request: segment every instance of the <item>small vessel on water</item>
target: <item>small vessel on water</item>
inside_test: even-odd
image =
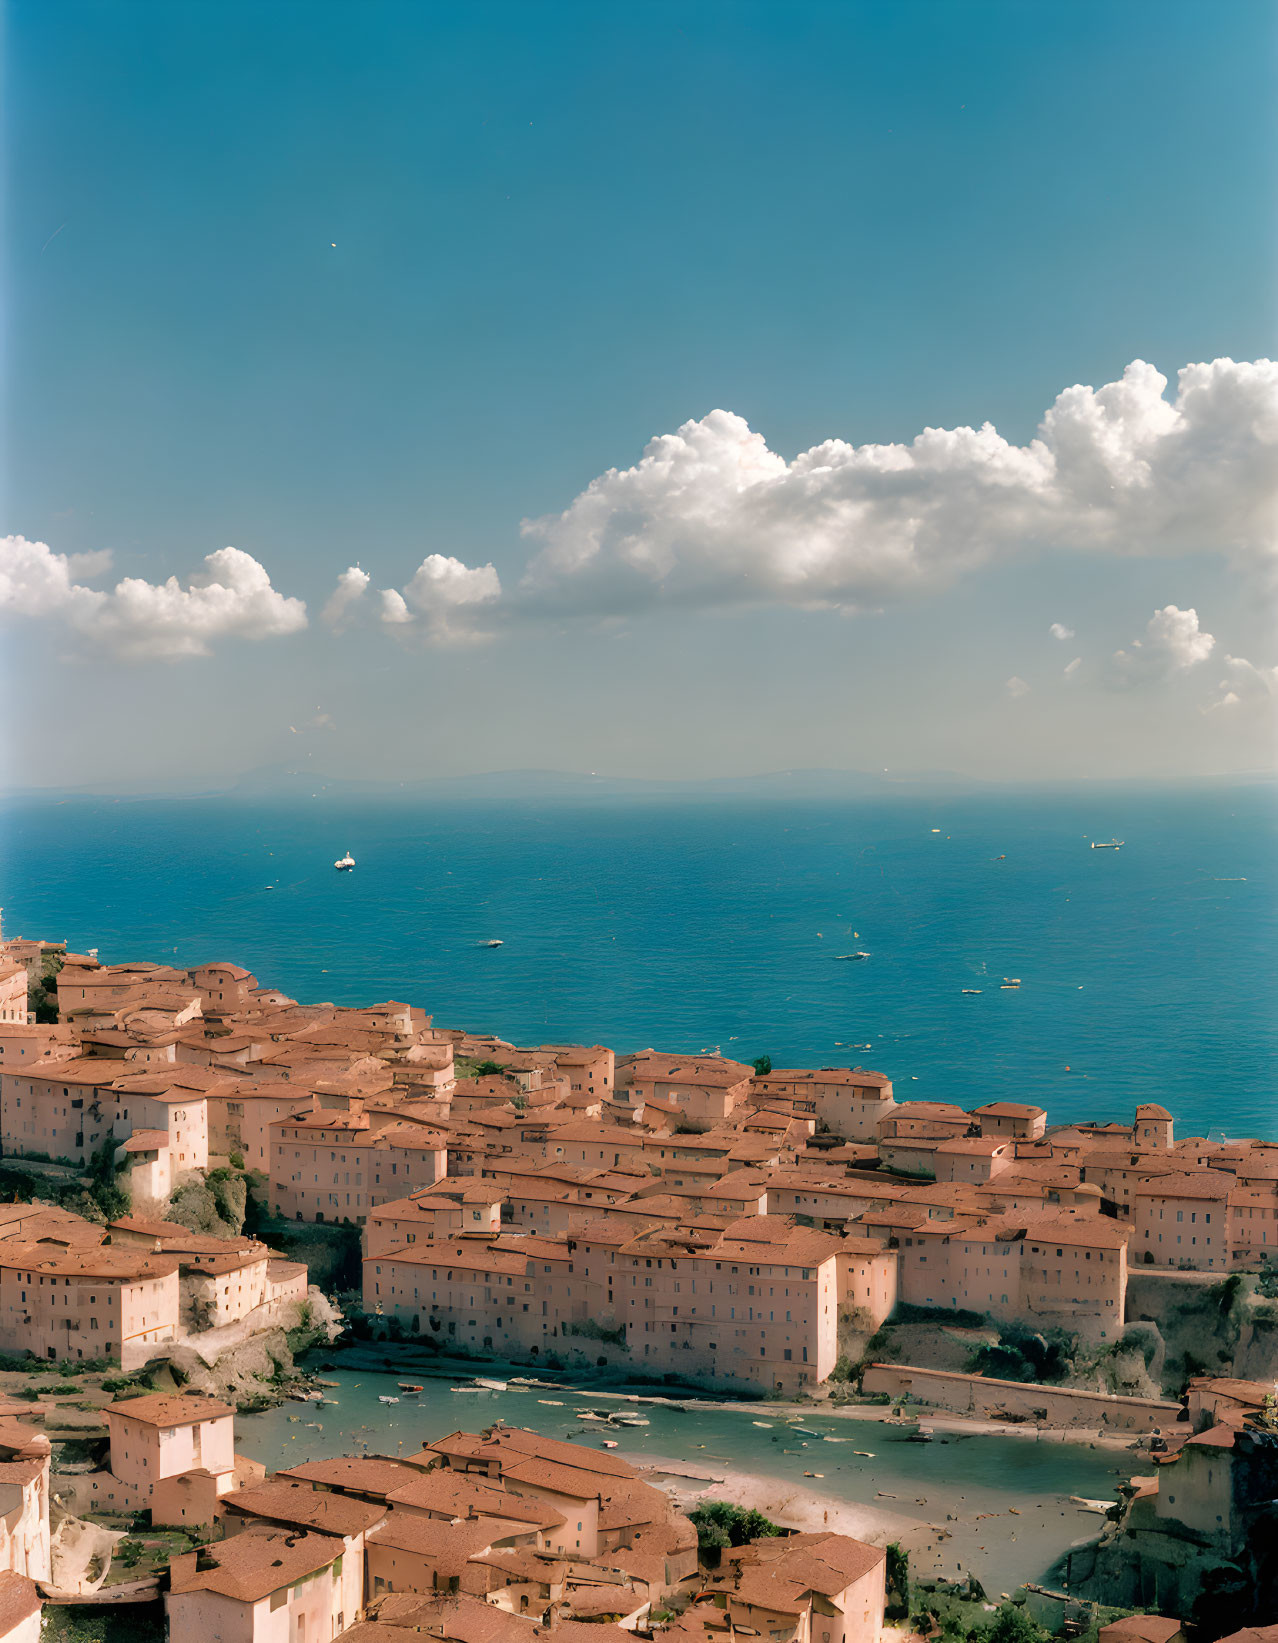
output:
[[[969,988],[964,988],[962,991],[964,995],[980,995],[982,991],[981,989]]]
[[[480,942],[479,945],[484,948],[498,948],[504,944],[503,940],[499,939],[489,939]]]
[[[355,860],[348,849],[344,856],[334,861],[334,868],[338,871],[348,871],[353,869],[356,864]]]
[[[396,1396],[383,1394],[379,1395],[378,1402],[389,1405],[398,1404],[401,1400]]]
[[[1109,841],[1092,841],[1090,847],[1092,850],[1103,849],[1112,849],[1116,850],[1122,847],[1124,841],[1116,839],[1112,839]]]
[[[801,1426],[790,1426],[789,1431],[807,1438],[822,1439],[826,1436],[824,1433],[808,1428]]]
[[[475,1387],[501,1392],[507,1391],[507,1381],[483,1377],[475,1377],[473,1383]]]
[[[848,961],[852,962],[868,960],[871,956],[871,952],[860,950],[848,954],[836,955],[836,961]]]
[[[400,1382],[396,1384],[401,1392],[409,1394],[418,1394],[425,1390],[422,1384]]]
[[[616,1426],[633,1427],[644,1427],[650,1425],[650,1420],[644,1416],[628,1412],[614,1412],[610,1417],[610,1423]]]

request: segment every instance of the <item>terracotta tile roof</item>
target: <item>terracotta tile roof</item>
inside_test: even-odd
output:
[[[353,1537],[368,1530],[386,1515],[385,1505],[360,1500],[340,1493],[318,1491],[301,1482],[277,1478],[268,1482],[234,1491],[221,1498],[221,1507],[236,1514],[298,1525],[335,1536]]]
[[[127,1399],[108,1405],[105,1412],[109,1416],[116,1416],[159,1428],[171,1428],[234,1415],[234,1407],[214,1399],[193,1394],[164,1394],[160,1393]]]
[[[42,1607],[42,1600],[34,1581],[11,1570],[5,1570],[0,1573],[0,1637],[6,1637],[31,1616],[39,1613]]]
[[[1166,1643],[1183,1630],[1183,1624],[1180,1620],[1154,1615],[1133,1615],[1122,1618],[1102,1627],[1099,1633],[1100,1643]]]
[[[307,1462],[282,1470],[277,1476],[342,1491],[357,1496],[369,1496],[384,1500],[387,1496],[420,1476],[420,1468],[392,1458],[376,1457],[338,1457],[331,1459]]]
[[[255,1602],[331,1565],[345,1550],[342,1539],[315,1532],[265,1528],[254,1525],[229,1539],[171,1559],[170,1565],[171,1591],[176,1594],[205,1590],[244,1602]]]

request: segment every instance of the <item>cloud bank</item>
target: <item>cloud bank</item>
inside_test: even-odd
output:
[[[531,553],[521,578],[506,592],[494,564],[471,565],[440,552],[426,556],[403,588],[379,588],[358,564],[342,572],[321,617],[335,631],[369,619],[405,639],[456,644],[487,638],[505,624],[575,618],[612,620],[660,609],[723,610],[763,605],[858,612],[948,588],[968,572],[1041,548],[1108,554],[1222,553],[1257,585],[1278,586],[1278,366],[1272,362],[1219,360],[1183,367],[1171,399],[1166,377],[1139,359],[1101,389],[1075,385],[1059,394],[1028,444],[1012,445],[992,426],[926,429],[908,444],[861,445],[830,439],[787,461],[740,417],[721,409],[652,440],[637,465],[600,474],[560,513],[522,522]],[[207,655],[218,640],[282,637],[306,627],[306,605],[277,591],[259,561],[229,546],[210,555],[187,585],[127,578],[108,591],[88,585],[108,568],[109,555],[68,556],[16,535],[0,540],[0,610],[60,621],[91,645],[123,657],[173,659]],[[1196,612],[1166,605],[1141,638],[1112,659],[1111,676],[1124,684],[1171,676],[1209,657],[1215,641],[1198,629]],[[1075,633],[1059,620],[1048,632],[1063,643]],[[1240,676],[1239,700],[1256,689]]]
[[[1076,385],[1059,394],[1029,445],[1013,446],[991,426],[923,430],[910,444],[853,446],[835,438],[785,461],[740,417],[721,409],[651,441],[638,465],[597,477],[562,513],[523,522],[523,534],[536,547],[517,597],[533,609],[616,615],[659,606],[723,607],[754,603],[858,610],[949,586],[963,574],[1028,547],[1049,546],[1129,554],[1219,550],[1272,578],[1275,567],[1275,486],[1278,469],[1278,365],[1222,359],[1181,369],[1174,400],[1164,398],[1168,379],[1140,360],[1100,390]]]
[[[157,585],[138,578],[124,578],[108,591],[91,588],[76,578],[101,574],[110,564],[108,553],[68,556],[18,535],[0,539],[0,612],[60,621],[94,646],[121,658],[170,660],[211,655],[214,642],[225,639],[263,640],[295,633],[307,625],[305,602],[277,592],[265,568],[252,556],[231,546],[205,556],[203,569],[184,588],[175,576]]]

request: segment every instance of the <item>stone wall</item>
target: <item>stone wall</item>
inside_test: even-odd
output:
[[[912,1401],[983,1419],[1004,1411],[1050,1427],[1098,1428],[1143,1433],[1168,1427],[1184,1417],[1180,1404],[1144,1398],[1118,1397],[1088,1391],[999,1380],[914,1366],[876,1363],[867,1368],[862,1386],[866,1394],[886,1394],[894,1399],[908,1394]]]

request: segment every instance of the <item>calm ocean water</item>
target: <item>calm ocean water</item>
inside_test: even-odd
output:
[[[805,1412],[803,1424],[827,1436],[810,1442],[786,1430],[784,1414],[766,1402],[741,1412],[692,1405],[682,1414],[648,1403],[641,1408],[651,1425],[609,1433],[636,1465],[658,1465],[673,1460],[709,1479],[735,1468],[766,1479],[758,1504],[783,1516],[786,1498],[809,1499],[813,1491],[841,1502],[945,1524],[952,1538],[937,1550],[936,1568],[952,1577],[957,1562],[977,1575],[992,1595],[1042,1577],[1061,1552],[1098,1532],[1100,1520],[1071,1506],[1069,1495],[1114,1500],[1117,1481],[1131,1474],[1133,1456],[1104,1449],[1019,1436],[941,1436],[927,1446],[902,1441],[880,1423]],[[340,1367],[329,1375],[336,1409],[292,1404],[237,1420],[237,1449],[273,1469],[343,1453],[407,1454],[453,1430],[477,1431],[499,1419],[560,1439],[597,1445],[601,1431],[573,1417],[580,1407],[617,1407],[593,1391],[509,1389],[506,1393],[449,1389],[450,1383],[415,1369],[410,1374],[426,1387],[422,1395],[383,1406],[380,1396],[398,1396],[405,1369],[390,1373]],[[911,1556],[916,1574],[932,1566],[918,1551]],[[462,1383],[473,1372],[458,1370]]]
[[[1138,1100],[1158,1099],[1175,1111],[1184,1133],[1278,1136],[1274,1083],[1278,1034],[1278,813],[1271,788],[1186,793],[1120,790],[804,803],[607,801],[426,808],[371,800],[15,802],[6,808],[0,833],[0,893],[6,932],[99,947],[104,960],[233,958],[305,1001],[367,1002],[392,996],[425,1006],[440,1024],[484,1029],[521,1043],[570,1040],[771,1057],[776,1065],[865,1064],[894,1078],[899,1098],[1036,1101],[1056,1120],[1126,1116]],[[330,863],[349,847],[359,866],[337,875]],[[1091,851],[1091,838],[1126,840],[1122,851]],[[838,962],[860,948],[868,962]]]

